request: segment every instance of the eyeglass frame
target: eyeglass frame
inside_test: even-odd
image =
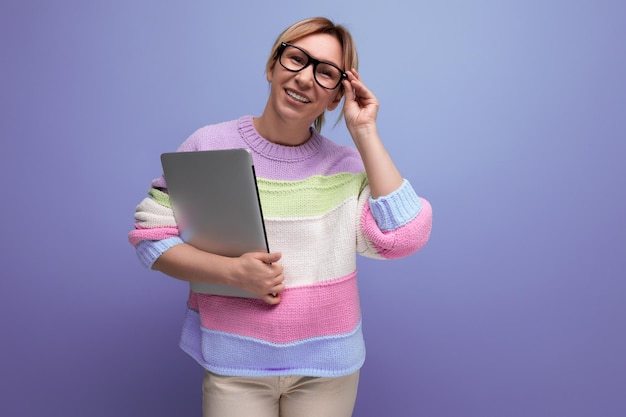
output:
[[[308,67],[309,65],[313,64],[313,73],[314,79],[319,86],[325,89],[330,90],[335,90],[341,85],[343,80],[348,78],[348,75],[340,68],[336,65],[330,62],[324,61],[319,60],[313,57],[304,50],[297,46],[287,42],[282,42],[277,52],[277,60],[284,69],[288,71],[296,73],[301,71]],[[323,64],[332,66],[340,71],[340,78],[338,82],[334,87],[330,88],[323,85],[318,81],[316,73],[316,69],[319,64]],[[297,70],[293,70],[286,67],[281,61],[282,56],[285,49],[289,46],[299,50],[307,57],[307,61],[305,65],[301,68]]]

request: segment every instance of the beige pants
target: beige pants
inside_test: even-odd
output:
[[[203,382],[203,417],[351,417],[356,398],[359,375],[358,371],[348,376],[333,378],[303,377],[297,376],[265,377],[258,378],[222,376],[206,371]]]

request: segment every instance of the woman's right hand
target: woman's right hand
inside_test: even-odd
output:
[[[153,264],[153,269],[160,271],[170,276],[186,281],[225,284],[240,288],[260,298],[269,304],[277,304],[281,301],[279,294],[285,291],[283,270],[283,266],[277,263],[281,258],[281,253],[253,252],[237,257],[228,257],[217,255],[200,250],[186,243],[180,243],[165,251]]]
[[[230,279],[230,285],[238,287],[260,298],[269,304],[274,305],[280,303],[280,294],[285,290],[283,270],[283,266],[277,263],[280,259],[282,254],[278,252],[273,253],[255,252],[243,254],[237,258],[236,266]]]

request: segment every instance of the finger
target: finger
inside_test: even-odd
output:
[[[272,305],[277,305],[279,302],[280,304],[281,299],[279,295],[269,294],[262,298],[266,303]]]
[[[352,68],[351,70],[346,71],[346,73],[348,76],[348,78],[359,79],[360,79],[360,75],[358,73],[356,69]]]
[[[278,284],[273,287],[272,286],[271,294],[274,295],[280,294],[285,291],[286,287],[281,283],[279,284]]]
[[[343,81],[343,85],[345,93],[345,102],[354,100],[355,96],[355,93],[351,82],[348,78]]]
[[[265,253],[263,259],[264,259],[264,263],[269,264],[271,264],[280,260],[282,256],[283,255],[279,252],[274,252],[270,253]]]
[[[361,96],[366,95],[370,95],[372,94],[365,84],[359,79],[354,79],[351,83],[353,88],[358,95]]]

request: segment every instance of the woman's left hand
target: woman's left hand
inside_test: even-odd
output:
[[[348,79],[343,81],[343,85],[345,93],[344,114],[346,125],[359,152],[363,161],[370,188],[371,196],[375,198],[392,193],[402,185],[403,179],[379,137],[376,124],[376,120],[379,107],[378,101],[374,94],[363,84],[357,71],[353,69],[352,71],[347,71]]]
[[[345,93],[344,110],[344,116],[347,127],[354,141],[361,139],[364,136],[376,131],[376,119],[379,107],[378,101],[374,94],[365,86],[356,70],[352,69],[351,71],[347,71],[348,79],[343,81],[343,85]]]

